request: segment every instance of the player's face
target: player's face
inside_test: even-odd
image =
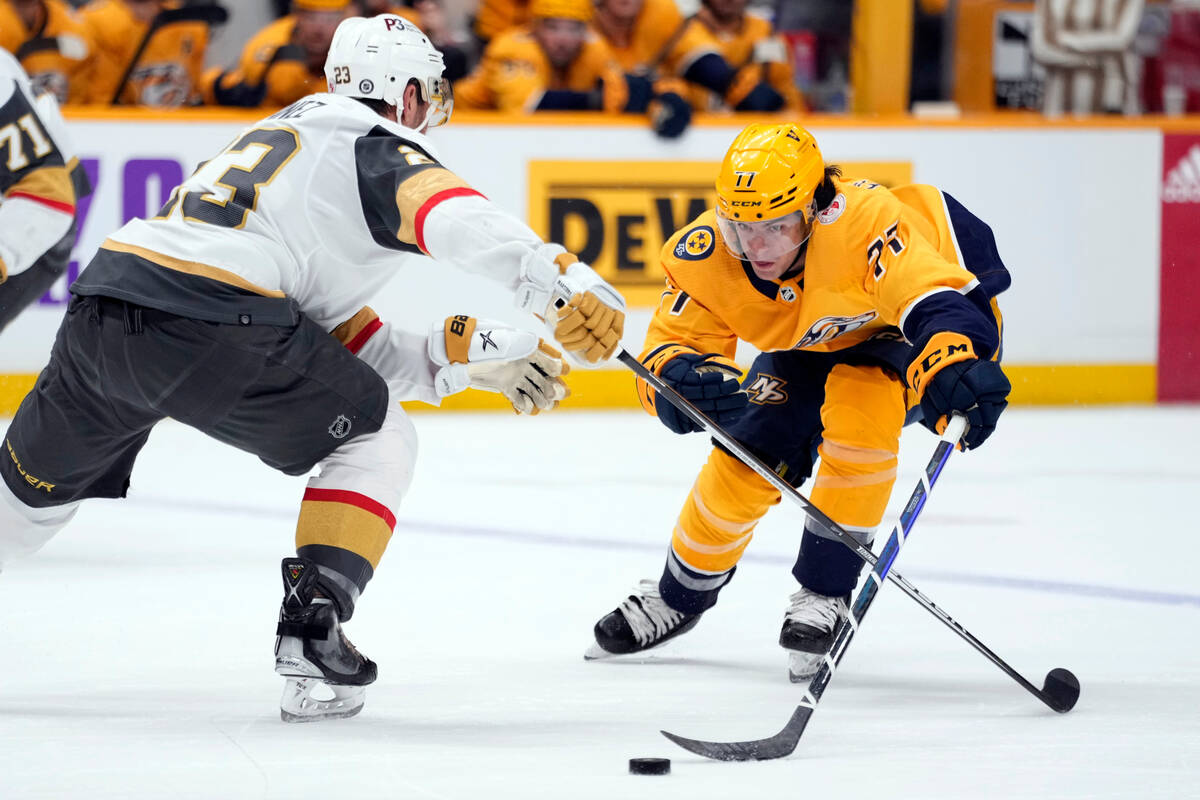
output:
[[[554,69],[565,69],[577,58],[587,32],[585,23],[576,20],[563,19],[540,19],[534,29],[535,37]]]
[[[811,233],[811,226],[803,212],[798,211],[780,218],[751,222],[743,222],[726,219],[718,213],[717,218],[726,246],[733,255],[750,263],[756,275],[761,278],[771,280],[779,278],[794,262],[797,249],[801,246]]]

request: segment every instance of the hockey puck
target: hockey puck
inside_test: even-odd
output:
[[[670,759],[664,758],[633,758],[629,760],[629,771],[632,774],[645,775],[665,775],[670,773]]]

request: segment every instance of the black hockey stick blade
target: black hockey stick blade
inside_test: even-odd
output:
[[[729,743],[710,742],[686,738],[664,731],[659,731],[672,742],[689,751],[713,760],[732,761],[770,760],[788,756],[794,752],[814,709],[807,705],[799,705],[785,727],[776,735],[761,740]]]
[[[1074,707],[1080,695],[1080,684],[1075,675],[1065,668],[1055,668],[1047,674],[1042,692],[1052,709],[1059,713],[1066,713]]]

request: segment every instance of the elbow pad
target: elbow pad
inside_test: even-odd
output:
[[[73,215],[24,197],[17,196],[8,198],[0,206],[0,282],[27,269],[44,253],[62,239],[70,229]]]

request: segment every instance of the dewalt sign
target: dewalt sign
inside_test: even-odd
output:
[[[559,242],[620,289],[631,305],[653,305],[661,293],[665,277],[659,259],[660,249],[673,233],[714,205],[715,199],[713,183],[719,164],[712,162],[667,162],[531,161],[529,169],[529,219],[532,228],[549,241]]]
[[[547,240],[560,243],[590,265],[622,292],[631,306],[654,306],[660,297],[665,277],[659,258],[661,248],[671,235],[715,204],[714,180],[719,168],[719,162],[603,161],[530,161],[528,219],[533,230]],[[895,162],[842,163],[843,174],[851,178],[868,177],[889,187],[911,181],[911,164]]]

